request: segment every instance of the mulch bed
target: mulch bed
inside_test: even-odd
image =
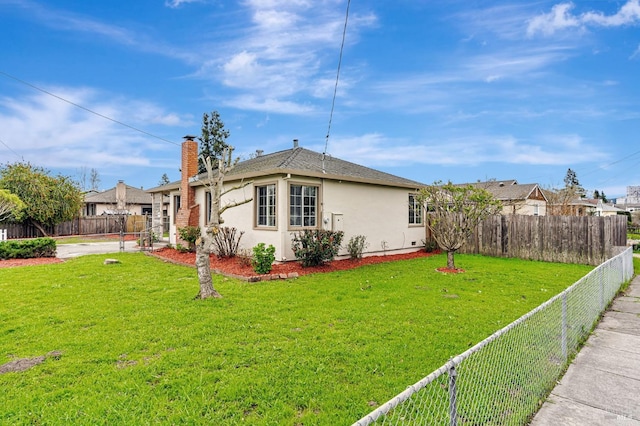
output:
[[[339,271],[352,269],[360,266],[400,260],[428,257],[437,253],[427,253],[422,250],[410,253],[370,256],[355,260],[351,259],[335,260],[324,265],[313,267],[302,267],[298,261],[291,261],[283,263],[275,263],[270,274],[266,276],[257,276],[252,267],[242,263],[238,257],[221,259],[214,256],[210,257],[212,270],[227,275],[250,280],[273,279],[318,273]],[[153,252],[152,255],[165,260],[180,264],[191,266],[195,266],[195,253],[182,252],[168,248],[163,248]]]

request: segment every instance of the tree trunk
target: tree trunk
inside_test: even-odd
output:
[[[454,257],[455,251],[447,251],[447,268],[450,269],[455,269]]]
[[[38,222],[34,220],[30,220],[34,227],[35,227],[42,233],[43,237],[47,237],[49,236],[48,234],[42,225]]]
[[[207,237],[201,237],[196,243],[196,259],[195,263],[197,270],[200,289],[196,299],[219,298],[223,297],[214,288],[211,273],[209,251],[207,248],[211,245],[204,242]]]

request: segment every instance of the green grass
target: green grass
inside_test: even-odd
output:
[[[25,372],[0,374],[0,424],[306,424],[350,424],[371,410],[374,403],[381,404],[447,361],[569,286],[588,272],[590,267],[462,255],[456,256],[456,265],[465,269],[465,274],[443,275],[434,270],[447,262],[442,256],[363,267],[356,270],[300,277],[294,280],[251,283],[216,277],[216,287],[225,297],[220,300],[194,301],[198,282],[194,269],[168,264],[141,254],[117,254],[122,264],[102,265],[105,256],[85,256],[60,264],[0,270],[0,365],[15,358],[39,356],[58,349],[63,354]]]

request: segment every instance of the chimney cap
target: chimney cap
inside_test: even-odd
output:
[[[192,140],[196,138],[196,136],[190,135],[187,135],[183,136],[183,139],[188,140]]]

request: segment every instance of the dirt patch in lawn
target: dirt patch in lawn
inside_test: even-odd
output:
[[[62,352],[58,351],[53,351],[44,355],[31,358],[21,358],[10,361],[0,366],[0,374],[12,372],[19,372],[27,370],[31,368],[44,362],[48,358],[60,359]]]

